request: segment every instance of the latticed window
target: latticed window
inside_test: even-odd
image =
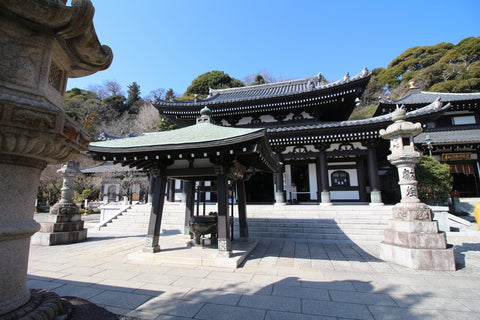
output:
[[[49,84],[53,87],[58,91],[61,92],[62,90],[63,83],[64,79],[64,71],[62,71],[52,60],[50,67],[49,75],[48,80]]]
[[[346,186],[350,186],[349,176],[348,172],[340,170],[332,173],[331,176],[332,186],[341,186],[345,187]]]

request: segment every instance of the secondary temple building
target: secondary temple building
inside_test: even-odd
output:
[[[418,149],[442,162],[450,165],[450,171],[453,178],[453,190],[457,191],[462,197],[480,197],[479,163],[480,147],[480,93],[453,93],[425,92],[418,90],[413,83],[405,96],[397,100],[391,101],[382,101],[373,117],[384,115],[393,111],[397,105],[403,106],[408,111],[413,111],[423,107],[439,99],[444,102],[449,102],[452,106],[437,118],[433,117],[423,123],[423,132],[415,138],[415,143]]]
[[[210,90],[210,95],[205,99],[196,99],[192,101],[156,100],[152,103],[164,115],[181,127],[193,124],[201,109],[207,106],[212,112],[211,117],[216,123],[226,127],[249,128],[266,128],[270,145],[278,155],[282,164],[281,170],[274,174],[266,172],[252,175],[246,183],[246,199],[250,202],[275,202],[279,204],[305,202],[317,202],[323,205],[329,205],[333,202],[369,203],[373,205],[398,202],[399,198],[398,185],[391,166],[386,160],[388,152],[388,143],[379,137],[379,131],[392,123],[390,114],[397,104],[403,105],[405,101],[381,103],[375,116],[369,119],[348,121],[372,74],[365,68],[360,74],[351,77],[347,74],[343,79],[329,83],[322,82],[320,75],[301,79],[253,86],[215,90]],[[433,99],[426,100],[412,107],[408,106],[406,116],[408,121],[425,123],[428,129],[436,119],[442,120],[451,106],[445,96],[432,94]],[[174,200],[172,193],[181,191],[179,181],[169,187],[170,202]],[[425,135],[421,135],[415,141],[426,150]],[[434,153],[440,148],[433,133],[432,138],[435,144]],[[480,99],[479,94],[473,97],[477,104]],[[470,118],[462,118],[458,121],[471,121]],[[479,177],[476,165],[474,174]],[[480,141],[477,134],[475,145]],[[477,158],[476,153],[470,160]]]

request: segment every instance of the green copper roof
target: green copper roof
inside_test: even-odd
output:
[[[224,144],[241,142],[246,138],[253,138],[257,136],[255,133],[263,134],[264,129],[248,129],[218,126],[210,123],[203,123],[175,130],[146,134],[141,136],[105,141],[90,143],[90,150],[95,151],[99,151],[103,149],[135,149],[149,147],[158,147],[154,149],[175,149],[181,147],[185,147],[192,146],[199,147],[203,145],[213,145]]]

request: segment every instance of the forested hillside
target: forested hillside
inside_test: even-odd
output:
[[[172,89],[157,89],[142,98],[139,84],[133,81],[125,95],[119,84],[114,81],[107,81],[103,84],[94,86],[87,90],[75,88],[66,92],[65,99],[65,109],[68,115],[80,122],[89,133],[92,140],[99,136],[102,129],[114,135],[138,134],[149,131],[166,130],[175,128],[168,120],[159,116],[157,111],[148,101],[155,98],[189,100],[206,97],[210,88],[217,89],[267,83],[285,79],[277,79],[264,69],[260,74],[246,76],[243,81],[231,77],[222,71],[211,71],[198,76],[182,95],[174,93]],[[455,45],[443,42],[432,46],[421,46],[409,48],[391,61],[387,68],[376,68],[372,70],[373,74],[360,103],[350,119],[368,118],[372,115],[380,99],[397,99],[405,94],[411,80],[422,90],[444,92],[480,92],[480,37],[468,37]]]

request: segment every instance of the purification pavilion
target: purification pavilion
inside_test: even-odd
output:
[[[151,214],[144,252],[156,252],[160,250],[159,239],[167,179],[184,180],[186,195],[185,227],[194,213],[194,189],[196,182],[211,181],[214,185],[218,204],[218,243],[219,253],[228,257],[231,250],[231,240],[228,219],[228,184],[235,182],[238,195],[238,207],[240,236],[248,238],[248,228],[246,216],[245,180],[257,172],[275,173],[280,165],[271,149],[266,136],[266,129],[224,127],[213,124],[211,120],[211,111],[207,108],[203,108],[196,124],[172,131],[159,132],[141,136],[91,143],[88,150],[96,160],[110,161],[134,168],[145,170],[151,173],[150,190],[153,194]]]
[[[381,205],[383,201],[393,203],[397,201],[397,183],[391,173],[391,166],[386,160],[388,145],[379,135],[379,130],[387,127],[391,122],[391,115],[384,114],[365,120],[347,121],[371,78],[371,73],[365,68],[360,74],[351,77],[347,74],[343,79],[329,83],[323,83],[320,75],[301,79],[267,84],[210,91],[209,97],[192,101],[158,100],[152,102],[159,112],[180,126],[192,125],[201,108],[206,106],[212,110],[212,120],[225,127],[250,128],[266,128],[271,147],[279,156],[282,166],[280,171],[274,176],[268,172],[253,175],[246,183],[246,197],[249,202],[275,202],[279,204],[303,202],[318,202],[322,205],[329,205],[333,202],[369,203],[375,205]],[[446,111],[449,105],[433,101],[423,107],[407,113],[407,120],[414,122],[426,122],[431,121]]]

